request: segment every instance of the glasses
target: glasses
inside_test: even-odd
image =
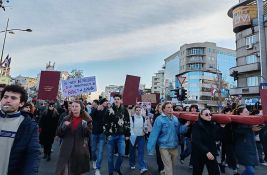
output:
[[[205,116],[212,116],[212,114],[210,113],[206,113]]]

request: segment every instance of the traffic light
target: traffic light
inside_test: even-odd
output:
[[[231,75],[229,76],[232,76],[234,79],[234,81],[238,80],[238,71],[233,71]]]
[[[180,101],[184,101],[187,97],[187,90],[183,88],[181,88],[181,90]]]
[[[174,89],[170,91],[174,91],[174,95],[176,95],[174,97],[178,99],[179,97],[179,89]]]

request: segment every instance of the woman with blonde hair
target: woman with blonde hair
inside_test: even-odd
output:
[[[84,105],[79,101],[73,101],[71,105],[71,111],[70,115],[66,116],[63,120],[57,131],[57,135],[62,138],[62,142],[60,150],[59,157],[56,168],[56,175],[81,175],[81,174],[89,171],[89,155],[88,144],[87,140],[89,135],[90,129],[91,120],[90,116],[86,113],[84,109]]]

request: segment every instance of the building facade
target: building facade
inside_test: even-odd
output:
[[[164,71],[166,75],[164,75],[164,82],[167,82],[166,94],[169,93],[172,98],[171,87],[177,88],[181,88],[181,86],[187,90],[187,99],[183,102],[186,104],[199,104],[199,106],[203,108],[205,106],[217,107],[218,105],[222,105],[223,98],[229,95],[228,90],[231,87],[235,87],[235,83],[229,72],[231,65],[235,65],[235,52],[236,51],[216,46],[216,43],[208,42],[201,43],[197,43],[185,44],[181,46],[179,51],[165,59]],[[186,79],[181,85],[178,77]]]
[[[261,64],[260,45],[261,40],[263,41],[266,49],[266,27],[263,27],[263,39],[259,40],[259,30],[257,16],[257,8],[256,1],[250,0],[242,0],[228,11],[228,16],[233,18],[233,30],[235,34],[236,38],[236,66],[232,67],[229,71],[233,74],[235,71],[237,82],[237,87],[230,90],[230,94],[237,96],[242,96],[242,103],[248,105],[254,105],[260,99],[259,90],[259,83],[261,82]],[[266,26],[266,22],[267,6],[266,2],[264,2],[264,26]],[[266,54],[264,59],[266,59]],[[267,65],[262,65],[266,67]]]
[[[152,85],[151,92],[154,93],[158,93],[160,94],[160,98],[165,98],[165,93],[164,78],[164,70],[159,70],[156,74],[155,72],[155,76],[152,76]]]
[[[165,99],[168,100],[172,100],[172,98],[174,94],[171,90],[175,89],[178,85],[176,81],[176,76],[179,72],[179,51],[176,52],[170,56],[164,59],[164,67],[163,65],[164,71],[164,83]]]

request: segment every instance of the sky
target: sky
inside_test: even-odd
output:
[[[14,34],[7,35],[4,53],[4,57],[8,54],[12,57],[11,70],[11,74],[14,78],[18,75],[36,77],[49,61],[54,62],[57,70],[64,71],[70,71],[74,69],[83,70],[85,76],[96,76],[98,90],[103,91],[105,86],[110,85],[124,85],[126,75],[135,75],[141,77],[141,84],[145,84],[147,88],[151,87],[152,76],[161,69],[164,63],[164,59],[179,50],[180,46],[187,43],[208,41],[217,43],[217,46],[235,49],[235,36],[232,30],[232,19],[227,16],[227,12],[233,5],[237,4],[238,0],[133,0],[82,0],[76,1],[56,0],[10,0],[6,7],[6,11],[0,10],[0,31],[5,30],[7,20],[9,17],[9,29],[17,28],[22,29],[30,28],[34,31],[30,33],[18,31]],[[4,39],[4,34],[0,32],[0,40],[1,46]]]

